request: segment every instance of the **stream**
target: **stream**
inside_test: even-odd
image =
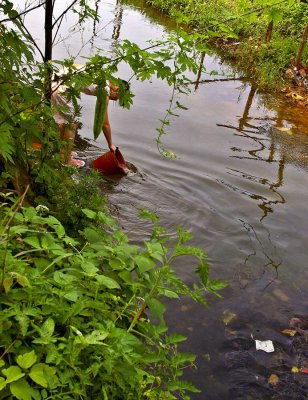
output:
[[[289,327],[289,321],[295,315],[304,315],[308,309],[307,269],[308,145],[307,113],[290,106],[285,97],[260,92],[249,80],[234,80],[199,84],[197,88],[192,86],[190,96],[181,96],[179,100],[189,110],[179,110],[180,117],[174,117],[163,139],[165,146],[177,155],[176,160],[161,159],[155,144],[159,122],[169,105],[171,89],[165,82],[153,78],[150,83],[131,79],[131,88],[135,96],[131,111],[110,104],[109,113],[114,141],[132,167],[128,176],[120,179],[108,179],[102,188],[108,196],[112,212],[133,243],[141,243],[151,232],[151,226],[146,220],[138,219],[138,210],[143,207],[154,211],[160,218],[161,224],[173,233],[179,224],[194,235],[191,245],[199,246],[206,250],[211,271],[211,279],[224,279],[230,284],[221,292],[222,298],[207,297],[209,308],[205,308],[186,299],[171,302],[166,318],[172,330],[189,337],[183,349],[197,354],[196,369],[186,371],[185,377],[193,382],[203,393],[191,395],[193,400],[266,399],[307,399],[308,380],[305,374],[291,372],[292,367],[307,367],[308,352],[307,343],[300,343],[300,352],[293,338],[280,332]],[[99,47],[112,54],[116,42],[127,39],[145,47],[150,39],[159,39],[173,27],[172,22],[155,10],[146,7],[142,1],[128,1],[104,0],[97,3],[102,20],[99,25],[88,24],[82,31],[70,31],[70,36],[61,38],[54,51],[54,59],[62,59],[70,55],[80,64]],[[95,98],[83,95],[81,100],[83,125],[78,143],[81,158],[90,160],[107,149],[103,135],[94,143],[92,132]],[[221,77],[233,71],[214,54],[205,56],[204,63],[207,73],[202,73],[200,80]],[[189,259],[178,259],[174,268],[186,283],[191,284],[197,279]],[[275,350],[272,354],[255,350],[255,339],[273,341]],[[119,75],[125,79],[131,78],[128,67],[122,64]],[[60,34],[73,26],[72,21],[64,20]],[[280,379],[276,386],[267,382],[273,373]],[[39,33],[33,23],[33,34],[40,38]],[[218,75],[210,76],[212,70],[218,71]]]

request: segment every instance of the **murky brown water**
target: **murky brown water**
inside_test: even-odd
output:
[[[105,187],[115,214],[132,241],[140,242],[151,230],[146,221],[137,219],[138,208],[149,208],[159,215],[163,225],[174,231],[179,224],[194,234],[193,243],[207,250],[213,278],[226,279],[230,286],[224,290],[222,299],[209,298],[210,309],[205,309],[186,300],[173,303],[167,317],[173,329],[189,336],[185,348],[198,354],[197,371],[188,371],[187,375],[204,391],[201,395],[192,395],[193,399],[223,400],[228,399],[305,399],[307,384],[302,375],[292,376],[291,366],[299,366],[304,361],[292,349],[292,339],[280,333],[294,314],[308,312],[307,268],[308,142],[307,114],[289,106],[283,98],[262,95],[247,82],[236,81],[201,84],[190,96],[179,99],[188,109],[172,121],[164,144],[179,156],[173,161],[160,158],[155,145],[156,129],[167,107],[171,89],[164,83],[153,78],[151,83],[132,80],[132,89],[135,95],[133,108],[129,111],[110,106],[110,116],[115,144],[119,146],[126,159],[136,167],[136,171],[117,181],[110,181]],[[147,40],[160,38],[164,30],[172,28],[170,21],[152,10],[141,8],[142,1],[117,4],[115,0],[105,1],[99,5],[104,22],[94,28],[98,35],[92,40],[93,25],[56,46],[54,57],[59,59],[70,55],[77,56],[77,62],[95,51],[95,47],[102,47],[111,52],[115,41],[127,38],[143,46]],[[92,119],[95,99],[84,96],[82,100],[84,126],[79,135],[85,139],[92,140]],[[196,279],[189,261],[183,260],[174,267],[186,282],[192,282]],[[253,338],[273,340],[276,349],[274,353],[256,352]],[[281,382],[289,385],[289,398],[285,387],[278,393],[266,382],[272,373],[278,374]],[[227,69],[214,57],[205,56],[207,71]],[[102,151],[89,146],[82,154],[89,159]],[[120,72],[123,78],[130,78],[130,71],[123,65]],[[107,147],[102,137],[95,145],[102,149]],[[64,30],[72,24],[66,20]],[[79,54],[82,40],[84,47]],[[208,80],[208,74],[200,77]]]

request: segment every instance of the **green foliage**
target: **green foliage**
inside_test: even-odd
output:
[[[228,58],[231,54],[232,59],[237,61],[239,69],[249,73],[261,88],[277,90],[285,83],[285,71],[290,67],[291,59],[295,57],[304,28],[308,22],[308,8],[306,2],[294,1],[277,2],[273,0],[259,0],[252,2],[248,0],[238,0],[234,2],[227,0],[190,0],[186,1],[180,0],[173,1],[155,0],[147,0],[148,3],[177,18],[182,23],[198,27],[198,31],[203,33],[205,38],[212,39],[219,39],[218,45],[223,37],[232,43],[232,39],[240,41],[242,45],[230,49],[227,54],[222,54],[222,58]],[[270,46],[264,45],[266,28],[271,20],[274,24],[273,35]],[[305,65],[307,58],[307,49],[302,57]]]
[[[7,194],[0,208],[0,258],[1,262],[0,279],[1,312],[0,317],[0,394],[1,398],[26,400],[37,399],[92,399],[96,398],[123,399],[190,399],[188,393],[198,391],[193,385],[181,379],[184,368],[194,365],[195,355],[179,352],[177,345],[186,338],[174,333],[170,335],[164,321],[165,299],[176,299],[182,294],[206,305],[203,292],[208,291],[217,295],[224,284],[209,279],[205,252],[200,249],[187,245],[192,236],[182,228],[178,228],[177,243],[171,248],[164,229],[160,227],[156,216],[145,209],[140,216],[148,218],[154,223],[151,239],[141,247],[130,244],[127,237],[115,228],[112,235],[106,233],[113,221],[106,214],[86,209],[81,210],[90,223],[81,233],[85,240],[81,242],[67,235],[61,222],[40,207],[21,207],[20,201]],[[176,274],[171,266],[177,258],[183,256],[196,258],[199,263],[196,271],[200,277],[200,283],[194,283],[194,289],[189,288]]]

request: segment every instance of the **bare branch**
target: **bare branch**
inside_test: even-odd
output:
[[[64,16],[73,6],[78,0],[73,0],[73,1],[61,14],[54,22],[52,26],[53,29],[54,27]]]
[[[45,5],[46,1],[42,2],[42,3],[27,10],[22,11],[22,12],[15,16],[11,18],[7,18],[2,20],[0,20],[0,24],[1,23],[12,21],[21,17],[21,16],[26,14],[29,13],[29,12],[39,8],[44,5]]]

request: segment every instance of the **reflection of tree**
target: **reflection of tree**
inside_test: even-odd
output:
[[[90,40],[91,48],[95,47],[94,46],[94,40],[97,35],[97,24],[98,20],[95,18],[94,17],[93,26],[92,36]],[[95,13],[97,14],[98,12],[100,0],[96,0],[95,3]]]
[[[195,90],[197,90],[200,83],[201,73],[202,75],[203,66],[206,52],[204,50],[202,53],[201,51],[201,56],[199,68],[197,75],[196,81],[195,84]]]
[[[269,281],[264,288],[264,290],[276,280],[278,276],[278,269],[281,264],[281,260],[277,261],[275,259],[277,256],[277,250],[271,239],[270,231],[267,231],[268,234],[265,242],[262,241],[254,227],[249,223],[245,221],[240,219],[240,221],[247,232],[252,250],[250,252],[246,257],[244,261],[243,265],[245,269],[237,272],[236,274],[243,289],[247,286],[248,282],[255,281],[259,281],[265,275],[267,271],[267,267],[270,266],[275,270],[275,276]],[[264,263],[257,262],[257,263],[253,262],[253,268],[249,268],[250,258],[257,257],[261,250],[262,257],[266,258]]]
[[[113,45],[115,45],[119,39],[123,16],[123,7],[121,4],[120,0],[117,0],[115,10],[114,26],[112,35]]]
[[[222,126],[237,131],[236,136],[244,137],[252,140],[254,144],[257,144],[257,148],[245,151],[249,155],[237,155],[231,157],[242,159],[248,159],[256,161],[262,161],[268,163],[278,163],[277,178],[274,182],[268,179],[259,177],[231,168],[229,174],[236,176],[240,176],[245,179],[268,187],[268,188],[275,196],[276,200],[270,200],[260,195],[244,190],[242,193],[259,202],[259,207],[263,212],[262,221],[269,213],[273,212],[273,205],[285,203],[285,199],[279,192],[277,189],[283,185],[283,178],[285,163],[285,154],[280,155],[280,159],[276,161],[275,156],[276,150],[272,137],[269,147],[267,143],[270,140],[266,137],[261,137],[259,128],[253,125],[249,116],[249,114],[257,88],[252,85],[245,104],[243,114],[239,119],[239,127],[230,125],[217,124],[217,126]],[[231,150],[239,153],[243,150],[233,147]],[[266,149],[270,152],[266,159],[263,154]],[[281,123],[278,120],[277,123]]]

